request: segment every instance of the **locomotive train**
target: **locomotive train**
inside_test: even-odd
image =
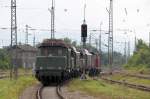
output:
[[[85,69],[90,76],[98,75],[100,71],[100,58],[98,53],[90,52],[88,50],[84,49],[77,50],[76,48],[70,45],[66,44],[63,40],[53,39],[45,39],[38,47],[39,53],[36,59],[36,63],[35,74],[36,78],[44,85],[48,85],[49,83],[54,82],[59,83],[69,79],[81,76],[81,75]]]

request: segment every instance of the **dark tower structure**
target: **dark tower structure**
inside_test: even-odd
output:
[[[84,5],[84,20],[83,20],[83,24],[81,25],[81,40],[83,44],[83,49],[85,49],[86,48],[86,40],[87,40],[87,24],[86,24],[86,20],[85,20],[85,9],[86,9],[86,4]],[[85,72],[86,72],[86,66],[87,64],[85,64],[85,66],[83,66],[83,73],[82,75],[81,78],[83,78],[86,79]],[[87,62],[86,63],[87,63]]]
[[[81,26],[81,40],[83,43],[83,47],[85,48],[86,47],[87,33],[87,26],[85,18],[85,13],[86,5],[84,5],[84,17],[83,24]]]

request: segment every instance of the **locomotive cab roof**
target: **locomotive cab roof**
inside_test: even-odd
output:
[[[100,53],[96,52],[89,52],[93,55],[98,55]]]
[[[83,49],[79,52],[82,53],[84,55],[92,55],[87,49]]]
[[[79,52],[78,52],[76,48],[73,46],[72,49],[75,53],[81,53]]]

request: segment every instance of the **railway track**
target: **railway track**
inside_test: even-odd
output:
[[[137,74],[133,74],[123,73],[119,73],[127,76],[139,78],[146,79],[150,80],[150,76],[148,76]]]
[[[61,91],[61,84],[57,86],[56,89],[57,94],[60,99],[65,99],[62,94]]]
[[[150,87],[142,85],[132,84],[124,81],[120,81],[109,79],[105,77],[102,77],[100,78],[112,84],[116,84],[123,85],[127,87],[136,89],[144,91],[150,92]]]
[[[146,79],[150,80],[150,75],[146,75],[138,74],[130,74],[125,72],[117,71],[112,73],[113,74],[119,74],[128,76],[133,77],[144,79]],[[104,76],[111,75],[111,73],[109,72],[102,72],[101,75]]]
[[[65,99],[62,94],[61,91],[61,84],[55,87],[50,86],[48,87],[40,86],[38,89],[36,93],[36,99],[43,99],[47,98],[48,99],[48,98],[52,99],[58,99],[56,98],[61,99]],[[41,92],[45,89],[43,88],[48,88],[52,90],[53,91],[54,91],[55,88],[55,91],[56,95],[54,95],[48,96],[50,97],[43,96],[43,93],[45,92]],[[53,93],[53,92],[47,92],[50,93],[49,95]],[[53,98],[54,96],[56,97],[54,98]],[[44,97],[46,98],[43,98]],[[52,96],[52,97],[51,97],[51,96]]]
[[[38,87],[40,88],[37,89],[36,95],[36,99],[42,99],[42,91],[44,87],[42,85]]]

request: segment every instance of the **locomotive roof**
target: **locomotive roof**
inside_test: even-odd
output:
[[[39,46],[40,47],[52,47],[50,46],[61,47],[69,48],[71,47],[62,40],[58,39],[46,39],[44,40],[43,41]]]
[[[100,53],[96,52],[89,52],[93,55],[98,55]]]
[[[93,55],[86,49],[81,49],[81,53],[85,54],[86,55]]]
[[[93,55],[90,53],[88,53],[90,52],[86,49],[83,50],[85,50],[85,54],[89,55]]]
[[[81,53],[79,52],[78,52],[76,48],[73,46],[72,47],[73,51],[76,53]]]

